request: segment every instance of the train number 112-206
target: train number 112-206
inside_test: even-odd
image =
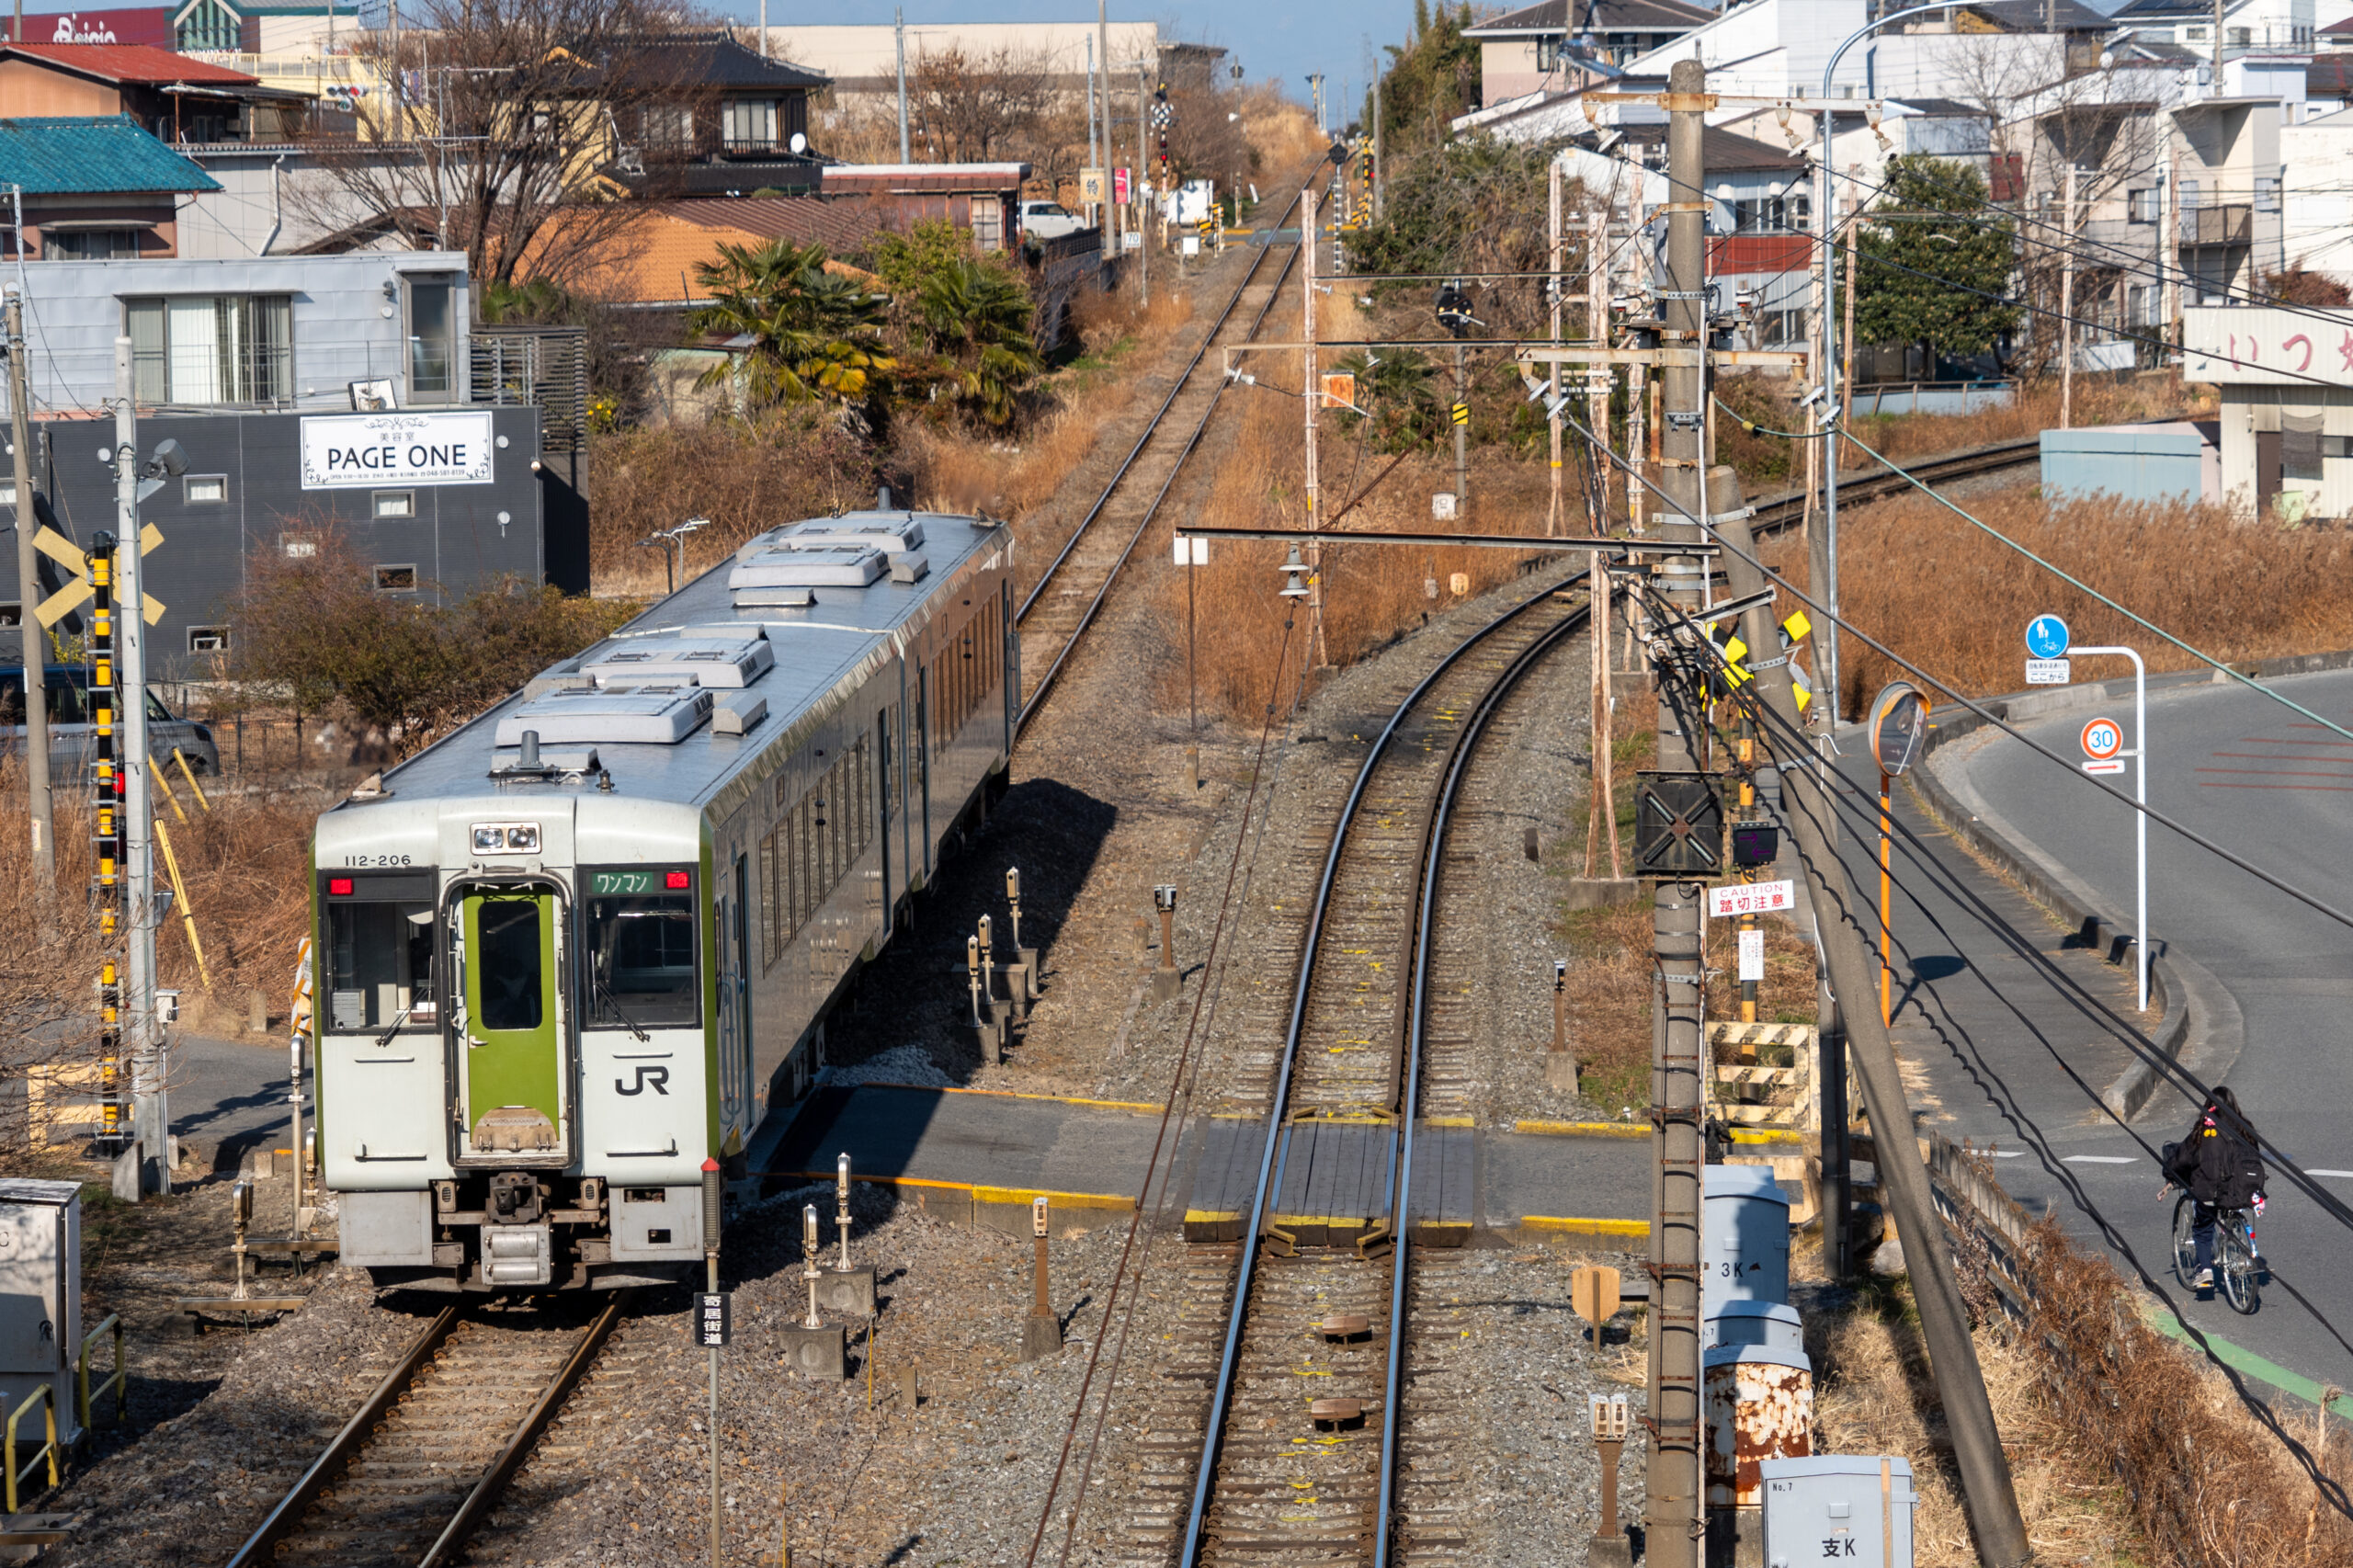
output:
[[[346,867],[359,868],[405,867],[412,864],[412,857],[404,854],[346,854],[345,862]]]

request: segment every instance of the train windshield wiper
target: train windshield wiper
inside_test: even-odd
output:
[[[650,1042],[650,1037],[622,1008],[608,984],[601,976],[595,981],[597,993],[616,1017],[640,1042]]]
[[[413,993],[411,1003],[401,1009],[390,1025],[378,1039],[377,1043],[380,1048],[389,1045],[401,1027],[408,1018],[416,1005],[416,998]]]

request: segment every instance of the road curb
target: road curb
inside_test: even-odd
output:
[[[2130,925],[2105,910],[2086,884],[2045,855],[1989,805],[1966,780],[1945,778],[1938,753],[1991,726],[1976,712],[1963,712],[1932,725],[1925,764],[1906,777],[1922,806],[1949,832],[2019,881],[2037,898],[2075,926],[2080,942],[2102,949],[2107,961],[2121,964],[2132,956]],[[2173,952],[2161,941],[2150,962],[2153,994],[2163,999],[2163,1014],[2149,1038],[2168,1062],[2194,1059],[2200,1078],[2215,1082],[2234,1063],[2244,1040],[2244,1016],[2235,999],[2212,973],[2188,955]],[[2131,698],[2133,683],[2129,677],[2015,694],[1981,703],[1990,713],[2014,724]],[[2165,1081],[2156,1062],[2138,1059],[2101,1093],[2102,1105],[2127,1122],[2144,1108]],[[2232,670],[2254,679],[2353,668],[2353,649],[2232,664]],[[2152,676],[2147,684],[2154,694],[2229,680],[2219,671],[2187,671]]]

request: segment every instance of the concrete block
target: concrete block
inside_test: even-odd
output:
[[[836,1267],[823,1270],[817,1282],[817,1298],[821,1312],[849,1317],[872,1317],[876,1312],[876,1272],[872,1265],[844,1269]]]
[[[1644,893],[1645,884],[1637,879],[1571,879],[1567,885],[1567,905],[1571,910],[1607,907],[1636,902]]]
[[[779,1329],[787,1366],[811,1379],[838,1381],[847,1377],[846,1331],[840,1325],[829,1324],[813,1330],[798,1324],[788,1324]]]
[[[1028,966],[1017,963],[1005,966],[1004,971],[1006,988],[1017,1017],[1026,1021],[1035,994],[1031,984]]]
[[[973,1036],[978,1055],[983,1063],[995,1064],[1004,1062],[1006,1040],[1005,1034],[994,1018],[990,1018],[976,1028],[969,1025],[965,1027]]]
[[[1039,949],[1033,947],[1024,947],[1017,949],[1018,962],[1025,972],[1024,977],[1030,997],[1033,1001],[1042,996],[1040,959]]]
[[[1596,1537],[1589,1541],[1586,1559],[1590,1568],[1632,1568],[1634,1559],[1631,1537],[1622,1534],[1608,1538]]]
[[[1545,1057],[1544,1077],[1547,1088],[1573,1094],[1578,1089],[1578,1063],[1574,1052],[1548,1051]]]
[[[898,1368],[895,1382],[901,1408],[909,1411],[918,1409],[921,1401],[918,1367],[915,1362],[903,1362]]]
[[[1177,996],[1181,990],[1181,972],[1172,968],[1161,968],[1153,971],[1151,980],[1151,999],[1156,1003],[1168,1001]]]
[[[1021,1360],[1026,1362],[1058,1354],[1063,1346],[1060,1322],[1051,1315],[1030,1314],[1023,1319]]]
[[[264,994],[259,988],[249,990],[246,1027],[250,1032],[260,1034],[267,1032],[267,1008]]]

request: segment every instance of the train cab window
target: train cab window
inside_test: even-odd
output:
[[[699,995],[696,969],[696,899],[692,890],[653,892],[690,877],[686,871],[628,871],[589,872],[591,894],[585,906],[587,975],[585,1010],[587,1028],[627,1028],[692,1027],[699,1022]]]
[[[480,953],[472,961],[480,973],[480,1028],[486,1033],[537,1030],[541,1025],[544,983],[541,971],[543,947],[540,927],[542,902],[535,897],[482,901],[479,932]]]
[[[431,902],[366,898],[363,882],[335,877],[329,880],[325,976],[326,1024],[330,1031],[347,1032],[430,1028],[438,1023]],[[356,896],[333,892],[337,884],[360,890]]]

